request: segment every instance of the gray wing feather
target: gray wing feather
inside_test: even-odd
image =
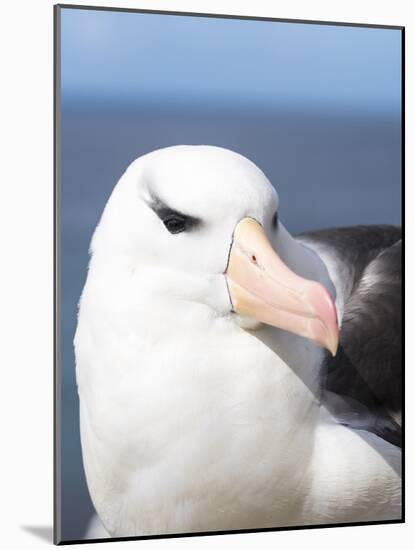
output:
[[[353,279],[350,293],[345,302],[340,335],[340,348],[335,358],[327,357],[325,387],[329,391],[344,397],[350,403],[356,402],[365,406],[371,413],[371,421],[365,427],[396,445],[400,445],[401,429],[397,419],[401,414],[402,389],[402,252],[401,229],[393,226],[357,226],[309,233],[301,236],[305,240],[311,241],[332,249],[341,262],[348,264],[348,272]]]

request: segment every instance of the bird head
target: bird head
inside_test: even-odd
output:
[[[336,311],[330,292],[319,281],[318,270],[310,252],[292,238],[280,220],[278,195],[264,173],[248,159],[230,150],[209,146],[176,146],[155,151],[139,158],[130,165],[115,188],[95,233],[92,244],[93,258],[107,269],[129,273],[145,272],[178,299],[206,302],[215,315],[228,316],[242,327],[254,329],[265,323],[307,338],[335,353],[338,345],[338,331]]]

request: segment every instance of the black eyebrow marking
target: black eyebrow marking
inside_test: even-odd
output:
[[[199,218],[188,214],[186,214],[168,206],[167,204],[158,197],[151,195],[150,200],[149,206],[163,222],[168,216],[176,216],[184,219],[186,226],[186,230],[195,228],[201,225],[203,221]]]

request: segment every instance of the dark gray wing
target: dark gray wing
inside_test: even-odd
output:
[[[346,298],[341,326],[339,351],[334,359],[327,357],[325,388],[345,398],[348,404],[363,405],[370,413],[364,427],[396,445],[401,445],[401,428],[399,422],[402,400],[402,252],[401,229],[393,226],[359,226],[308,233],[301,238],[332,250],[343,276],[351,277],[349,294]]]

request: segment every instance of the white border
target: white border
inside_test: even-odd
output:
[[[22,526],[46,526],[52,524],[52,290],[53,286],[52,269],[52,98],[52,0],[21,0],[17,2],[3,2],[1,8],[0,51],[2,56],[1,75],[0,127],[2,140],[0,169],[1,279],[0,317],[2,385],[3,390],[0,400],[2,424],[1,483],[2,520],[1,533],[2,545],[7,549],[45,546],[46,542],[23,530]],[[108,1],[84,2],[80,0],[77,4],[185,11],[395,25],[406,25],[407,99],[415,98],[413,62],[415,20],[411,15],[411,2],[404,0],[349,0],[335,1],[325,0],[279,2],[266,0],[204,0]],[[108,550],[135,544],[141,548],[200,549],[225,544],[229,548],[250,547],[253,543],[265,548],[282,547],[331,548],[372,547],[389,549],[391,545],[405,545],[414,529],[409,525],[389,525],[195,538],[117,543],[112,543]],[[412,210],[415,205],[413,152],[415,151],[413,102],[406,102],[407,133],[407,233],[410,239],[413,234],[415,219]],[[408,397],[407,461],[410,466],[414,456],[414,439],[410,434],[414,400]],[[412,518],[413,476],[410,469],[407,475],[408,489],[407,518]],[[407,248],[407,281],[415,280],[413,253]],[[412,365],[415,354],[407,353],[407,388],[413,387]],[[415,301],[410,282],[407,286],[407,312]],[[408,314],[408,336],[414,333],[413,318]],[[84,545],[96,549],[96,545]]]

